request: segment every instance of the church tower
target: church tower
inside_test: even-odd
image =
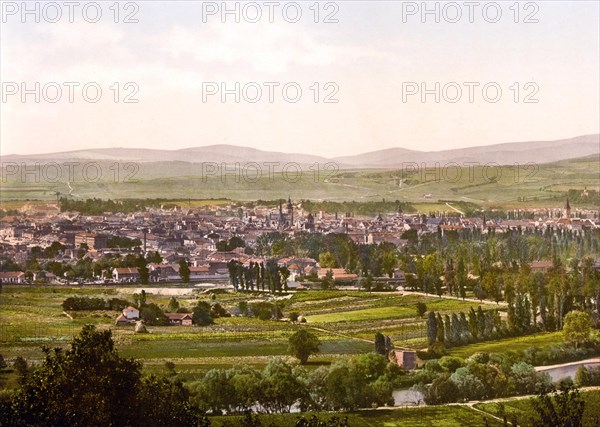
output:
[[[564,209],[564,218],[569,219],[571,218],[571,209],[570,204],[568,199],[567,197]]]
[[[291,197],[289,195],[288,199],[287,208],[287,214],[289,219],[290,225],[291,226],[293,226],[294,221],[293,214],[293,206],[291,201]]]

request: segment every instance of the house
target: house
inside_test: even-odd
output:
[[[534,273],[538,272],[543,273],[547,272],[553,265],[552,261],[533,261],[531,264],[531,272]]]
[[[25,274],[24,272],[16,271],[10,271],[8,272],[0,272],[0,283],[25,283]]]
[[[390,357],[391,360],[395,355],[396,362],[399,366],[406,370],[412,370],[416,369],[417,365],[417,360],[416,351],[406,350],[392,350]]]
[[[134,307],[130,306],[127,307],[122,310],[122,314],[126,319],[130,320],[139,318],[139,310]]]
[[[113,280],[117,282],[136,282],[140,280],[140,275],[138,269],[134,268],[125,267],[123,268],[113,268]]]
[[[349,281],[357,279],[358,275],[351,273],[346,273],[345,269],[341,268],[317,268],[317,275],[319,279],[324,279],[328,272],[331,272],[333,275],[333,279],[337,281]]]
[[[172,325],[188,326],[192,326],[192,315],[188,313],[165,313],[165,315],[168,319]]]

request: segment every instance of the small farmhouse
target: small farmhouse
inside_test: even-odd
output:
[[[188,313],[165,313],[165,315],[169,320],[172,325],[188,326],[192,326],[192,315]]]

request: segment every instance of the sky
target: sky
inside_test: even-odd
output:
[[[220,144],[240,145],[265,150],[306,153],[330,157],[355,154],[394,147],[430,151],[507,142],[561,139],[600,132],[600,58],[599,1],[476,2],[472,9],[464,2],[343,1],[331,2],[202,2],[198,1],[144,2],[81,2],[72,10],[63,2],[29,2],[30,13],[24,13],[21,2],[3,2],[0,35],[0,79],[3,85],[0,106],[0,155],[116,147],[174,149]]]

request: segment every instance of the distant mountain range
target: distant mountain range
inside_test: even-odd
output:
[[[265,151],[252,148],[230,145],[214,145],[175,150],[123,148],[113,148],[91,149],[31,155],[8,155],[0,157],[2,162],[35,163],[78,161],[133,162],[182,162],[195,163],[212,162],[229,164],[255,162],[259,163],[268,162],[311,164],[318,163],[336,162],[340,168],[400,168],[403,163],[412,162],[430,164],[455,162],[461,165],[468,162],[482,164],[494,162],[501,165],[520,164],[531,162],[539,164],[589,156],[600,156],[600,134],[592,134],[563,140],[518,142],[436,151],[420,151],[401,148],[393,148],[365,153],[357,155],[328,158],[306,154]]]

